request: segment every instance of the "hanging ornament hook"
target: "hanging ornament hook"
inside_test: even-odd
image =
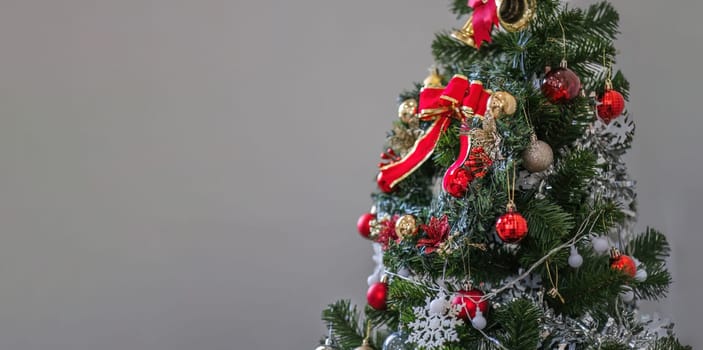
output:
[[[515,163],[511,161],[512,169],[512,182],[511,180],[511,176],[510,172],[506,169],[506,175],[507,181],[506,185],[508,194],[508,202],[506,208],[508,212],[516,211],[515,198],[516,174]]]
[[[560,65],[560,67],[565,68],[567,68],[567,63],[566,59],[567,53],[567,44],[565,30],[561,20],[558,20],[558,23],[561,29],[562,35],[562,48],[563,50],[562,55],[562,59]]]

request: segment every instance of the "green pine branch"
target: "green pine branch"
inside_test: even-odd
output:
[[[568,212],[575,213],[586,201],[590,194],[586,187],[587,182],[595,175],[596,157],[593,153],[587,150],[577,150],[570,153],[557,164],[555,173],[548,178],[552,188],[548,193],[548,196]]]
[[[558,205],[547,199],[537,199],[529,202],[525,205],[520,205],[519,210],[526,219],[528,223],[528,236],[521,242],[520,259],[522,266],[530,266],[540,259],[553,249],[558,246],[571,237],[572,231],[574,227],[574,219],[572,215],[566,212]],[[565,250],[559,253],[564,260],[568,252]],[[552,260],[561,258],[555,255]]]
[[[670,254],[671,248],[664,234],[654,229],[648,227],[645,232],[633,238],[627,245],[627,252],[636,257],[645,265],[652,265],[664,263]]]
[[[551,298],[547,299],[556,311],[573,316],[577,316],[586,312],[606,314],[613,314],[612,301],[618,298],[624,284],[630,281],[629,276],[610,268],[608,256],[597,256],[588,250],[583,250],[579,253],[583,256],[583,265],[576,270],[570,267],[559,270],[558,291],[566,302],[562,303],[558,298]],[[552,287],[549,281],[545,280],[550,289]]]
[[[631,348],[626,344],[621,343],[617,342],[611,340],[597,347],[591,347],[591,349],[596,350],[630,350]]]
[[[437,167],[446,169],[456,160],[460,147],[459,138],[460,126],[458,121],[453,120],[449,128],[440,136],[432,156]]]
[[[627,252],[639,260],[647,273],[647,278],[643,281],[635,281],[633,284],[636,293],[642,298],[650,300],[659,300],[666,297],[672,278],[665,266],[666,260],[670,253],[670,246],[665,237],[662,233],[651,228],[647,228],[645,232],[635,237],[627,244]]]
[[[500,340],[504,347],[513,350],[531,350],[536,349],[540,339],[540,321],[542,317],[542,313],[540,309],[530,301],[523,299],[518,299],[496,310],[493,316],[502,329],[496,338]]]
[[[352,305],[349,300],[341,300],[329,305],[322,313],[322,319],[328,326],[332,326],[334,333],[334,339],[336,344],[343,350],[351,350],[359,346],[363,342],[365,332],[360,323],[360,315],[356,307]]]
[[[682,345],[679,340],[672,336],[667,337],[659,339],[655,344],[652,350],[692,350],[693,348],[689,346]]]

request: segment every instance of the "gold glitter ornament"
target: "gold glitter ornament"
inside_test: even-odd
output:
[[[488,115],[484,117],[481,128],[474,128],[470,130],[472,145],[475,147],[481,147],[491,159],[496,160],[501,158],[500,155],[499,147],[502,140],[497,131],[495,120],[492,116]]]
[[[369,239],[373,240],[375,241],[380,235],[381,229],[382,231],[383,226],[382,224],[386,221],[391,220],[391,217],[389,215],[385,214],[385,215],[369,221],[369,225],[370,229]]]
[[[417,222],[414,216],[407,214],[409,215],[404,215],[399,218],[396,222],[395,228],[397,236],[401,239],[405,239],[416,235],[418,231],[418,227]]]
[[[531,141],[527,148],[522,152],[523,165],[528,171],[534,173],[543,171],[549,168],[549,167],[553,162],[553,152],[550,146],[545,142],[537,139],[536,135],[534,133],[531,137]]]
[[[431,69],[430,67],[430,73],[425,79],[423,82],[423,86],[426,88],[439,88],[443,87],[442,82],[442,77],[439,73],[439,71],[436,67],[432,67]]]
[[[416,141],[423,132],[423,131],[419,126],[419,120],[417,117],[410,119],[408,123],[394,122],[392,133],[387,140],[387,145],[402,156],[404,156],[414,145]]]
[[[400,120],[407,124],[409,124],[413,119],[417,119],[417,112],[418,104],[417,100],[413,99],[407,99],[400,104],[398,110],[398,116]]]

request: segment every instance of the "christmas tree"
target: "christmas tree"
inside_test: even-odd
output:
[[[436,64],[424,80],[399,95],[398,120],[394,121],[382,154],[372,208],[357,221],[359,233],[373,242],[378,267],[369,278],[368,303],[362,310],[344,299],[331,304],[321,315],[331,331],[318,349],[669,349],[691,349],[677,342],[670,321],[639,313],[638,301],[664,299],[672,279],[664,264],[670,250],[665,235],[654,229],[633,233],[636,212],[634,184],[621,157],[631,145],[635,124],[624,107],[630,85],[621,72],[612,68],[616,61],[615,39],[618,32],[618,12],[606,1],[583,9],[570,7],[555,0],[469,0],[454,0],[450,8],[459,17],[469,16],[460,30],[438,34],[432,46]]]

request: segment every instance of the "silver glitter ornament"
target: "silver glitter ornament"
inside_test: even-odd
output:
[[[553,162],[553,152],[551,148],[547,143],[537,139],[536,135],[532,134],[531,141],[527,148],[522,152],[523,165],[528,171],[534,173],[543,171],[549,168],[549,167]]]
[[[318,346],[315,350],[337,350],[336,348],[331,345],[333,345],[332,336],[332,327],[330,326],[328,333],[328,335],[325,341],[324,345],[322,345]]]
[[[391,333],[385,340],[382,347],[382,350],[409,350],[413,348],[411,345],[407,343],[407,334],[401,331],[396,331],[398,332]]]
[[[337,350],[336,348],[332,347],[332,344],[330,339],[328,338],[325,343],[326,344],[318,346],[315,350]]]

